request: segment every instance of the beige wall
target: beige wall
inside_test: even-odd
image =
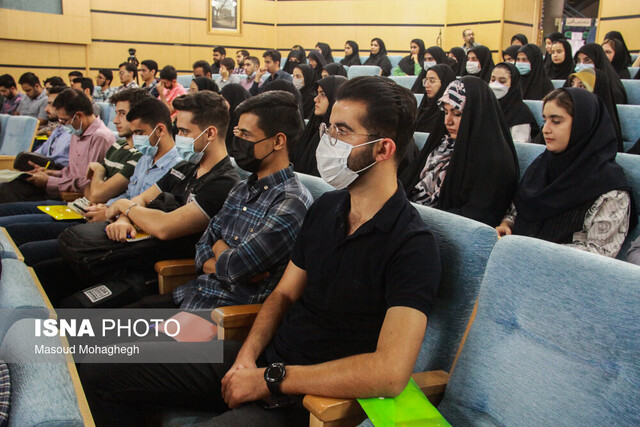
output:
[[[598,28],[596,42],[601,43],[606,33],[613,30],[616,30],[621,32],[630,51],[636,52],[640,51],[640,16],[640,1],[634,0],[600,0],[600,11],[599,15],[601,19]],[[636,15],[633,19],[627,17]]]

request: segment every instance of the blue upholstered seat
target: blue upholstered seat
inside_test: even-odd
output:
[[[188,90],[192,80],[194,79],[194,76],[191,74],[187,75],[178,75],[177,78],[177,82],[181,85]]]
[[[392,68],[397,66],[403,57],[402,55],[388,55],[388,58],[391,64]]]
[[[297,172],[295,173],[303,185],[308,189],[312,196],[314,200],[317,200],[324,192],[336,190],[332,186],[322,179],[322,178]]]
[[[634,79],[636,75],[640,69],[640,67],[628,67],[628,68],[630,75],[631,79]]]
[[[542,128],[543,124],[542,111],[542,101],[538,100],[524,100],[524,103],[528,106],[534,117],[538,125]]]
[[[421,132],[414,132],[413,136],[414,138],[415,143],[418,147],[419,150],[422,150],[429,136],[429,133]]]
[[[408,76],[390,76],[389,78],[399,84],[399,85],[404,87],[410,90],[414,84],[416,80],[417,76],[412,76],[406,75]]]
[[[4,227],[0,227],[0,259],[7,259],[5,258],[24,260],[24,259],[18,248],[16,246]]]
[[[95,102],[99,105],[101,110],[100,114],[100,118],[107,127],[112,131],[116,131],[115,125],[113,123],[116,114],[115,107],[111,103],[107,102]]]
[[[640,105],[617,105],[618,115],[619,115],[622,137],[625,144],[625,150],[628,150],[640,137]],[[639,90],[640,92],[640,86],[638,86]],[[638,83],[640,83],[639,79]]]
[[[640,365],[637,358],[640,353],[640,289],[638,282],[640,267],[535,239],[508,235],[497,243],[490,257],[482,285],[476,317],[438,409],[452,425],[481,426],[600,425],[640,425],[640,404],[637,398],[640,387]]]
[[[371,65],[365,65],[367,66],[361,65],[363,66],[353,66],[349,67],[348,74],[349,79],[361,76],[377,76],[381,74],[381,69],[379,66]]]
[[[640,105],[640,80],[630,79],[623,79],[622,82],[626,92],[628,100],[628,104],[636,105]]]
[[[557,89],[563,87],[565,80],[564,80],[558,79],[560,80],[552,80],[552,83],[555,89]]]
[[[35,132],[38,126],[38,119],[30,116],[16,116],[0,115],[0,125],[2,126],[0,130],[0,155],[5,155],[14,156],[24,151],[30,151],[35,137]]]
[[[416,99],[418,107],[422,101],[424,94],[418,94],[414,93]]]

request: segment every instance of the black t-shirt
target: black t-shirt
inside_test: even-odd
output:
[[[231,189],[239,178],[228,156],[227,156],[206,173],[197,179],[197,173],[199,165],[185,161],[181,161],[162,177],[156,184],[161,191],[172,193],[180,207],[192,201],[203,211],[210,220],[220,210]]]
[[[411,206],[401,186],[373,218],[347,237],[350,196],[347,190],[326,193],[314,203],[308,212],[293,250],[292,262],[307,272],[307,283],[302,295],[288,310],[272,341],[264,351],[268,362],[281,361],[288,364],[309,365],[375,351],[381,327],[388,308],[395,306],[411,307],[429,315],[440,282],[441,267],[437,242],[425,225],[416,209]]]

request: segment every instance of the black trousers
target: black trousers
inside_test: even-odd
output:
[[[95,421],[98,426],[118,425],[123,426],[159,425],[163,413],[198,411],[202,425],[221,426],[303,426],[308,424],[309,414],[303,406],[301,398],[295,398],[295,404],[286,408],[274,409],[265,409],[253,401],[231,411],[225,404],[221,394],[221,380],[233,364],[242,344],[234,341],[224,341],[224,362],[219,364],[78,364],[79,374]],[[261,358],[257,362],[258,366],[266,367],[266,361]],[[142,346],[154,346],[153,342],[138,344]]]
[[[50,199],[44,188],[37,187],[26,181],[20,178],[18,178],[12,181],[0,184],[0,203],[7,203],[29,201],[34,201]]]

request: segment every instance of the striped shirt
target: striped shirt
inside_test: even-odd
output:
[[[126,140],[118,140],[113,143],[106,153],[103,165],[106,169],[105,178],[109,178],[116,175],[118,173],[122,174],[127,180],[132,176],[136,167],[137,163],[141,156],[141,153],[133,147],[129,149],[126,148]]]
[[[209,309],[220,306],[257,303],[264,301],[277,284],[285,269],[308,208],[312,202],[312,196],[295,175],[291,166],[257,181],[255,174],[240,182],[232,189],[221,210],[210,222],[205,232],[196,246],[196,267],[200,274],[205,262],[214,257],[212,246],[221,238],[230,248],[218,256],[215,274],[203,274],[174,291],[174,301],[184,309]],[[251,282],[255,276],[268,271],[269,276],[255,283]]]

